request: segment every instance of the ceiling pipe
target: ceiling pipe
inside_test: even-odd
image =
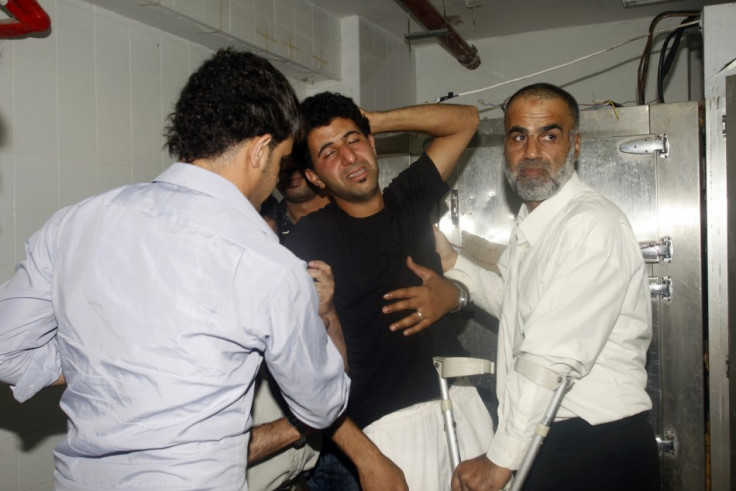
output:
[[[44,33],[50,28],[51,22],[48,15],[36,0],[0,0],[0,10],[4,10],[12,17],[6,20],[0,21],[0,38],[16,38],[35,33]]]
[[[437,35],[436,39],[443,47],[447,51],[460,62],[461,65],[471,70],[479,66],[481,61],[474,46],[470,45],[449,25],[445,19],[428,0],[395,0],[401,7],[411,15],[413,19],[425,29],[429,31],[446,31],[446,33]]]

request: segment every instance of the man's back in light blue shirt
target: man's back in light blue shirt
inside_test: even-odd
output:
[[[317,297],[303,263],[279,246],[275,236],[239,190],[223,177],[192,165],[176,163],[151,184],[131,185],[100,195],[58,212],[27,244],[28,258],[0,291],[0,379],[13,385],[17,399],[26,399],[63,373],[68,384],[61,403],[69,418],[68,435],[55,451],[57,489],[164,488],[207,489],[245,489],[245,468],[255,374],[264,357],[294,415],[318,429],[329,424],[344,410],[349,386],[340,355],[328,340],[317,310]]]

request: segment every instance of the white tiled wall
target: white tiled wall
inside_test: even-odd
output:
[[[511,36],[474,40],[482,63],[476,70],[467,70],[438,45],[424,44],[416,50],[417,97],[419,101],[431,101],[450,92],[463,93],[498,85],[494,88],[453,100],[458,103],[482,105],[481,100],[488,104],[500,104],[518,88],[536,82],[547,82],[561,85],[575,96],[580,104],[597,102],[610,99],[622,104],[636,100],[637,72],[640,59],[651,19],[642,18],[632,20],[525,33]],[[689,63],[684,41],[665,84],[665,98],[667,102],[687,101],[692,95],[696,100],[703,95],[692,94],[689,86],[691,73],[702,79],[701,71],[695,63]],[[655,36],[650,63],[646,101],[655,99],[656,69],[662,42],[666,36]],[[505,82],[556,67],[561,67],[511,84]],[[631,40],[618,47],[566,66],[560,66]],[[503,117],[500,110],[483,112],[482,117],[495,118]],[[678,25],[680,18],[658,24],[658,29]]]
[[[392,35],[380,27],[363,18],[354,16],[343,18],[341,22],[342,73],[338,79],[317,82],[307,86],[307,96],[323,91],[336,91],[353,98],[360,105],[369,110],[383,110],[415,104],[416,96],[415,57],[403,40]]]
[[[402,39],[394,37],[378,26],[364,19],[360,19],[359,29],[360,89],[360,98],[362,106],[376,110],[384,110],[416,103],[416,84],[414,63],[414,56]]]
[[[281,58],[293,62],[306,71],[311,71],[320,75],[322,79],[338,79],[341,73],[340,18],[313,4],[307,0],[165,0],[158,2],[143,0],[145,2],[159,4],[225,33],[230,34],[240,40]]]

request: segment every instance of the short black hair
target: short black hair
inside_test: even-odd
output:
[[[363,115],[360,109],[351,98],[345,96],[338,93],[328,92],[323,92],[307,98],[301,103],[300,107],[305,127],[304,135],[305,139],[313,129],[329,125],[336,118],[343,118],[352,120],[364,136],[369,136],[371,132],[369,120]],[[309,167],[313,168],[313,164],[310,152],[307,150],[304,154],[305,162]]]
[[[171,155],[183,162],[190,163],[198,159],[219,157],[235,146],[251,138],[267,134],[272,136],[272,148],[288,138],[296,138],[301,135],[302,125],[296,95],[286,78],[265,59],[251,53],[226,48],[218,51],[201,65],[190,77],[182,91],[173,113],[168,116],[169,123],[165,131],[166,144]]]
[[[579,110],[578,103],[572,95],[563,89],[555,85],[547,83],[536,83],[522,88],[515,92],[504,104],[504,112],[514,100],[520,97],[535,97],[543,99],[559,99],[565,102],[573,119],[573,131],[577,131],[579,127]]]

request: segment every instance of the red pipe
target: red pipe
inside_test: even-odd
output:
[[[11,19],[0,21],[0,38],[15,38],[24,36],[28,34],[47,31],[51,27],[51,22],[49,16],[37,2],[36,0],[8,0],[7,5],[0,7],[3,10],[11,15]]]
[[[453,27],[449,25],[445,19],[428,0],[395,0],[400,6],[410,14],[415,21],[428,31],[435,30],[446,30],[447,34],[437,36],[437,40],[443,47],[447,51],[461,63],[465,67],[472,70],[478,67],[481,61],[474,46],[469,45],[465,40],[460,37]]]

